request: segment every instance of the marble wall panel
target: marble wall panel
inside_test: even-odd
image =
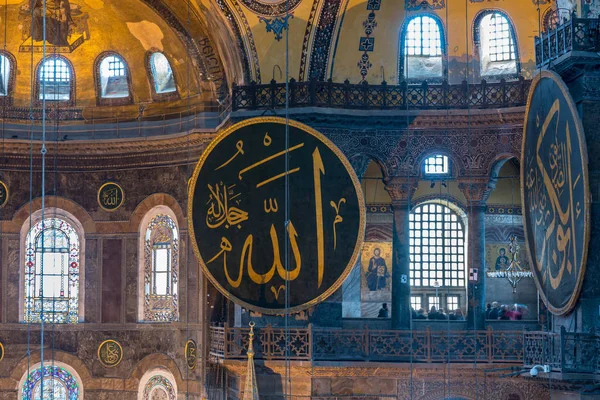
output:
[[[97,239],[86,239],[85,254],[85,262],[84,266],[85,270],[85,282],[79,282],[85,285],[85,303],[84,307],[85,313],[85,322],[92,323],[99,322],[100,305],[99,290],[100,278],[98,258],[98,248],[99,244]]]
[[[129,323],[136,322],[138,319],[138,279],[144,279],[138,276],[139,265],[138,262],[138,239],[126,238],[125,263],[125,321]]]
[[[122,239],[104,239],[102,246],[102,322],[107,323],[116,323],[121,321],[122,281]]]

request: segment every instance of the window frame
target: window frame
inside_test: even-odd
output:
[[[181,233],[178,221],[175,214],[168,206],[159,205],[154,207],[145,214],[140,223],[139,257],[138,310],[138,321],[144,323],[165,323],[180,321],[180,291],[179,284],[181,280],[180,274],[181,266]],[[177,243],[173,244],[173,235],[171,237],[169,273],[170,293],[159,295],[155,293],[155,251],[154,244],[161,244],[162,242],[151,243],[152,235],[149,229],[159,217],[169,218],[176,232]],[[151,309],[154,301],[163,301],[170,297],[171,311],[162,310],[158,311]]]
[[[35,83],[34,88],[34,104],[37,106],[41,106],[45,100],[40,99],[40,94],[42,85],[41,82],[41,71],[45,62],[51,59],[58,59],[65,62],[66,66],[69,71],[70,76],[69,83],[69,100],[52,100],[46,99],[45,101],[47,105],[54,105],[58,106],[62,105],[71,106],[75,105],[75,96],[76,78],[73,66],[69,59],[60,54],[53,54],[47,56],[39,61],[36,67]]]
[[[424,271],[427,271],[427,280],[442,281],[437,290],[451,290],[452,292],[466,290],[468,284],[467,279],[468,251],[467,253],[468,235],[468,226],[466,220],[459,211],[450,206],[448,202],[445,203],[440,199],[419,202],[410,210],[409,225],[409,255],[410,259],[409,274],[409,283],[412,290],[428,292],[435,287],[431,282],[427,285],[422,284],[424,277]],[[451,249],[449,254],[446,251],[446,247],[453,247],[460,248],[461,244],[447,246],[444,240],[449,239],[451,244],[453,237],[442,234],[441,238],[442,242],[441,246],[435,243],[434,247],[440,247],[443,249],[441,261],[436,258],[440,255],[437,250],[433,253],[436,257],[435,264],[442,264],[442,277],[429,277],[430,272],[438,272],[437,268],[434,270],[428,267],[427,270],[423,270],[423,262],[431,263],[431,260],[425,261],[423,259],[417,260],[417,256],[415,247],[421,248],[423,244],[417,245],[413,241],[415,238],[412,233],[417,228],[410,228],[417,222],[423,222],[418,220],[414,216],[417,209],[426,205],[442,207],[442,215],[445,215],[443,208],[447,208],[449,211],[448,215],[454,214],[456,217],[456,222],[462,226],[462,239],[458,236],[454,239],[462,240],[462,253],[463,259],[461,263],[459,260],[460,251],[456,252],[458,266],[462,265],[462,269],[447,269],[447,265],[454,262],[446,259],[454,254]],[[445,285],[445,279],[456,279],[459,285]],[[420,285],[414,285],[415,278],[421,281]],[[456,278],[451,277],[453,271],[457,271]],[[415,263],[419,265],[421,269],[413,268]],[[430,235],[425,236],[421,235],[421,239],[425,238],[429,239]],[[446,223],[446,219],[442,218],[439,222]],[[436,231],[437,227],[433,229],[427,228],[428,231]],[[422,257],[424,253],[417,254]],[[460,276],[460,271],[462,271],[462,279]],[[426,246],[432,246],[429,242]],[[416,272],[420,272],[418,278]],[[441,237],[436,236],[436,240]],[[444,226],[443,231],[447,230]],[[415,273],[413,277],[413,270]],[[427,212],[428,215],[432,214]]]
[[[96,99],[97,105],[106,105],[110,106],[121,105],[128,105],[133,103],[133,90],[132,79],[130,69],[128,64],[123,57],[119,53],[112,51],[105,51],[97,56],[94,62],[94,78],[96,90]],[[126,96],[115,98],[102,97],[102,80],[101,69],[102,61],[108,57],[118,57],[123,64],[126,76],[128,92],[128,96]]]
[[[514,23],[508,14],[502,10],[498,9],[486,9],[478,12],[473,20],[473,25],[472,29],[474,50],[475,48],[477,51],[477,61],[480,67],[476,69],[479,77],[488,81],[504,79],[518,79],[521,75],[521,67],[519,47],[518,43],[519,43]],[[493,14],[498,14],[505,18],[507,22],[512,41],[514,53],[515,69],[515,73],[497,74],[483,74],[482,68],[483,68],[482,60],[481,25],[482,22],[485,17]],[[490,61],[490,63],[501,63],[507,61]]]
[[[157,49],[151,49],[146,52],[145,59],[146,72],[147,74],[153,101],[169,101],[181,99],[180,98],[178,87],[178,83],[175,71],[173,64],[171,60],[164,52]],[[173,75],[173,81],[175,86],[175,90],[171,92],[162,93],[158,93],[156,90],[155,79],[152,66],[152,55],[156,53],[161,53],[167,60],[172,71]]]
[[[452,167],[452,159],[445,154],[440,152],[441,153],[436,153],[430,154],[424,157],[421,163],[421,171],[422,179],[427,180],[434,180],[447,179],[452,177],[453,170]],[[447,162],[447,172],[439,173],[426,173],[427,161],[428,160],[435,157],[444,157]]]
[[[442,20],[436,15],[432,13],[418,13],[411,16],[404,21],[400,34],[398,49],[398,83],[405,82],[411,83],[427,81],[433,83],[438,83],[447,79],[447,44],[445,27]],[[410,78],[405,75],[405,63],[406,57],[405,53],[408,30],[411,21],[420,17],[427,17],[432,18],[437,25],[440,33],[440,49],[441,65],[442,71],[441,76],[424,78]]]
[[[85,392],[83,382],[79,374],[72,366],[57,360],[44,360],[44,369],[62,369],[69,375],[70,379],[77,387],[77,398],[83,400],[85,397]],[[30,400],[29,395],[27,398],[23,396],[23,392],[24,386],[39,369],[40,371],[41,363],[39,362],[25,370],[18,384],[17,395],[19,400]],[[46,381],[51,375],[44,374],[44,381]],[[33,388],[35,388],[41,379],[37,379],[34,384]],[[66,382],[59,378],[54,378],[61,381],[64,385]],[[67,399],[69,399],[69,393],[67,390]]]
[[[4,56],[9,62],[10,66],[8,76],[6,80],[6,95],[0,97],[0,106],[12,106],[16,75],[16,71],[17,65],[15,56],[11,53],[4,50],[0,50],[0,55]]]

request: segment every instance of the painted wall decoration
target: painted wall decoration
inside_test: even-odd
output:
[[[551,312],[557,315],[566,314],[573,308],[578,298],[585,273],[589,238],[590,200],[587,161],[587,150],[583,127],[575,104],[561,77],[552,72],[543,71],[533,81],[530,89],[525,116],[522,149],[521,189],[525,238],[537,287]]]
[[[373,1],[367,1],[367,9],[369,12],[365,21],[363,21],[363,25],[365,36],[359,37],[359,51],[363,52],[360,59],[357,64],[360,71],[361,81],[365,81],[369,70],[372,66],[370,59],[369,53],[373,52],[375,44],[375,38],[372,36],[377,24],[375,11],[380,9],[381,4],[381,0]]]
[[[90,39],[90,33],[88,25],[89,14],[83,11],[80,5],[69,0],[51,0],[46,3],[46,24],[45,39],[48,53],[71,53],[85,41]],[[19,48],[19,52],[42,52],[44,43],[43,14],[44,0],[27,0],[20,5],[19,12],[19,20],[23,42]]]
[[[414,11],[424,9],[443,9],[445,6],[445,0],[406,0],[405,5],[405,9],[410,11]]]
[[[186,360],[187,366],[189,370],[195,370],[197,366],[197,357],[198,359],[197,352],[197,346],[196,342],[192,339],[189,339],[186,343],[184,351]]]
[[[392,242],[365,242],[361,254],[361,302],[377,302],[379,306],[384,302],[391,302],[391,285],[392,263]]]
[[[502,243],[486,244],[486,271],[504,271],[509,267],[511,256],[509,249],[509,243],[507,240],[506,243]],[[517,258],[520,262],[521,268],[528,270],[530,270],[526,247],[523,245],[522,241],[519,241],[520,245],[517,255]]]
[[[251,310],[269,314],[281,313],[285,309],[290,312],[297,312],[317,304],[336,291],[356,263],[364,236],[365,226],[365,208],[360,183],[349,161],[328,139],[309,127],[294,121],[289,122],[289,142],[286,142],[285,119],[272,117],[246,120],[232,126],[217,136],[204,152],[195,169],[189,194],[188,209],[189,228],[195,253],[207,277],[215,287],[231,300]],[[289,265],[284,266],[283,254],[285,246],[290,246]]]

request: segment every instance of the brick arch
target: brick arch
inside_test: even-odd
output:
[[[68,353],[57,350],[52,351],[52,359],[55,361],[61,362],[67,365],[75,371],[79,376],[83,385],[84,390],[88,390],[90,386],[92,386],[93,379],[86,365],[77,357]],[[20,390],[19,383],[26,372],[27,372],[28,366],[36,364],[41,361],[39,352],[31,352],[30,357],[24,356],[14,367],[10,375],[10,379],[14,381],[14,388],[18,391]]]
[[[54,207],[68,212],[74,216],[81,224],[85,233],[96,233],[96,224],[86,210],[81,206],[75,202],[67,198],[55,196],[45,196],[45,207]],[[5,232],[9,232],[16,233],[20,232],[23,225],[32,214],[40,210],[42,205],[41,196],[25,204],[19,209],[15,213],[11,221],[6,225]]]
[[[489,163],[487,168],[489,177],[492,178],[499,173],[500,170],[505,163],[514,158],[520,161],[518,156],[515,154],[506,152],[504,153],[500,153],[495,156]]]
[[[443,155],[448,157],[452,165],[450,179],[453,179],[460,175],[460,171],[464,171],[465,167],[464,163],[460,156],[452,152],[451,149],[442,147],[432,147],[434,148],[429,148],[419,154],[415,157],[414,170],[415,175],[421,177],[422,165],[426,158],[435,155]]]
[[[181,370],[177,365],[174,360],[165,354],[159,353],[155,353],[147,356],[138,362],[132,370],[131,374],[128,380],[134,380],[136,389],[138,387],[141,380],[146,372],[161,367],[166,369],[173,375],[176,384],[178,388],[185,388],[186,386]],[[135,387],[130,385],[128,386]]]
[[[139,229],[140,223],[149,210],[157,206],[165,206],[170,208],[174,213],[176,217],[179,229],[186,229],[187,225],[187,220],[186,215],[176,199],[170,195],[165,193],[156,193],[147,197],[141,202],[137,206],[131,216],[128,225],[128,232],[137,232]]]

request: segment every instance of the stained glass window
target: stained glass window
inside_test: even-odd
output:
[[[411,286],[436,287],[442,286],[451,287],[465,287],[465,228],[462,219],[451,209],[445,205],[434,203],[425,203],[414,208],[409,217],[409,227],[410,237],[409,241],[410,261],[410,282]]]
[[[65,101],[70,99],[71,83],[71,69],[65,60],[58,57],[50,57],[45,59],[41,65],[39,73],[39,101],[44,99],[52,101]]]
[[[102,59],[100,66],[100,84],[101,96],[104,98],[120,98],[129,96],[129,90],[126,69],[123,61],[118,55],[109,55]]]
[[[74,377],[65,369],[57,366],[49,365],[44,365],[43,370],[39,367],[31,372],[25,381],[22,388],[22,398],[25,400],[80,400],[80,389],[78,384]],[[42,375],[43,377],[43,386],[42,383]]]
[[[161,375],[155,375],[149,379],[144,388],[143,400],[176,400],[176,394],[175,389],[170,381],[165,377]]]
[[[165,55],[157,51],[150,56],[150,65],[154,86],[155,92],[159,94],[172,92],[176,91],[173,74],[170,64]]]
[[[144,282],[145,286],[144,319],[148,321],[166,322],[178,320],[178,296],[177,292],[178,276],[179,242],[177,228],[172,218],[167,215],[159,214],[152,219],[146,231],[145,240],[145,271]]]
[[[70,224],[60,218],[47,218],[34,225],[28,233],[26,240],[25,261],[24,321],[37,323],[42,321],[50,323],[78,323],[79,300],[80,242],[77,233]]]

